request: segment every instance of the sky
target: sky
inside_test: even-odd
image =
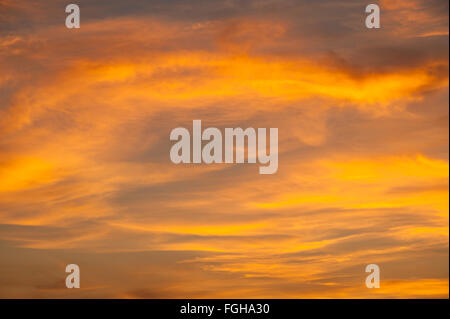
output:
[[[449,298],[449,28],[448,1],[402,0],[376,1],[381,10],[381,29],[366,29],[366,1],[225,0],[123,1],[116,0],[76,1],[81,11],[81,28],[67,29],[65,7],[71,2],[59,0],[0,0],[0,298]],[[201,120],[204,127],[278,128],[278,171],[272,175],[259,175],[258,164],[175,164],[170,161],[170,131],[177,127],[192,128],[192,120]],[[77,263],[81,273],[81,289],[65,288],[65,266]],[[381,280],[379,289],[368,289],[365,284],[367,264],[379,265]]]

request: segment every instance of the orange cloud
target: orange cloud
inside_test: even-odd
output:
[[[304,11],[293,4],[292,11],[244,12],[240,15],[207,20],[173,14],[162,18],[115,15],[102,20],[87,20],[72,34],[48,17],[29,32],[18,21],[29,14],[28,9],[12,1],[0,1],[0,5],[14,11],[7,22],[16,28],[0,33],[0,234],[2,273],[0,280],[0,297],[170,297],[315,298],[448,297],[448,60],[442,58],[442,39],[427,39],[443,33],[440,19],[433,20],[428,11],[420,15],[421,2],[385,3],[387,25],[392,24],[396,13],[413,14],[400,25],[370,34],[352,24],[322,24],[319,31],[313,21],[314,3],[301,20],[296,15]],[[279,127],[280,169],[276,175],[262,178],[253,165],[173,165],[169,160],[169,132],[175,127],[189,125],[194,118],[216,127]],[[85,289],[71,294],[59,288],[68,256],[84,264]],[[378,262],[384,275],[380,290],[368,291],[364,285],[364,265]],[[395,52],[415,48],[420,59],[401,64]],[[44,275],[40,278],[20,277],[31,269]],[[368,65],[371,60],[387,61],[387,68]],[[409,32],[407,27],[418,21],[425,26]],[[375,56],[380,46],[387,47],[382,57]],[[333,30],[340,36],[326,37]],[[359,57],[364,48],[369,57]]]

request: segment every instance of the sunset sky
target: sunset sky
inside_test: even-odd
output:
[[[124,1],[0,0],[0,298],[449,298],[449,5],[447,0],[332,1],[268,0],[186,0]],[[259,175],[259,164],[173,164],[170,160],[170,131],[177,127],[192,128],[192,120],[201,120],[204,127],[278,128],[278,171],[274,175]],[[381,29],[365,28],[365,7],[372,2],[381,7]],[[81,266],[81,289],[65,288],[65,266],[72,263]],[[365,288],[366,264],[380,265],[382,286],[378,289]],[[65,7],[74,2],[81,8],[81,29],[67,29]]]

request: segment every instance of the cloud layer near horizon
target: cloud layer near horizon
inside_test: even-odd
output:
[[[364,4],[360,1],[188,1],[127,1],[81,1],[81,29],[69,30],[64,27],[64,1],[33,1],[26,5],[16,1],[0,0],[0,297],[224,298],[231,297],[311,298],[448,297],[448,1],[381,1],[382,29],[370,31],[364,27]],[[204,127],[279,127],[279,170],[274,176],[259,175],[257,165],[174,165],[169,158],[169,132],[176,127],[191,127],[193,119],[201,119]],[[64,288],[65,266],[72,262],[81,266],[82,288],[75,291]],[[382,289],[365,288],[365,264],[378,263],[382,272]]]

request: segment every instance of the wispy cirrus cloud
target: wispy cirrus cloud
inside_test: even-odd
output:
[[[149,298],[220,297],[448,297],[448,39],[439,33],[448,26],[448,14],[440,12],[441,2],[382,3],[382,29],[371,32],[363,27],[364,7],[357,1],[304,3],[287,1],[201,2],[132,2],[125,6],[119,1],[80,2],[83,26],[74,32],[63,27],[64,3],[41,1],[34,7],[2,0],[0,43],[0,244],[1,261],[0,297],[135,297]],[[171,128],[192,125],[192,119],[201,119],[206,127],[279,127],[280,168],[276,175],[261,177],[253,165],[173,165],[169,159]],[[68,292],[62,287],[65,264],[78,262],[86,279],[78,292]],[[364,288],[364,265],[375,262],[382,266],[383,288],[374,292]],[[43,276],[13,279],[36,268]],[[409,17],[400,24],[393,23],[401,16]]]

